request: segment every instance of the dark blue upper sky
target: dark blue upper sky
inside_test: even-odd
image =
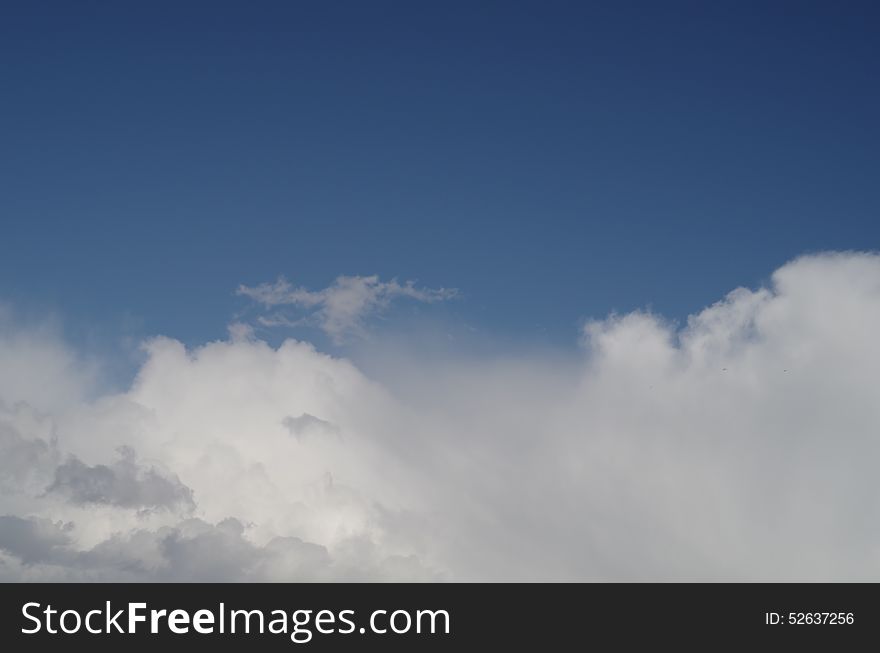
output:
[[[579,318],[645,306],[679,319],[737,286],[761,283],[773,269],[798,253],[826,249],[875,249],[880,235],[880,15],[876,3],[744,2],[323,2],[26,2],[4,4],[0,21],[0,299],[21,307],[58,309],[72,322],[124,325],[194,341],[218,337],[242,302],[233,289],[285,275],[295,283],[322,288],[340,274],[377,274],[461,289],[465,296],[446,311],[489,330],[574,343]]]

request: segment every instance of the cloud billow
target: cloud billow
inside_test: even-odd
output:
[[[0,398],[0,578],[8,580],[438,580],[880,580],[877,459],[880,454],[880,339],[880,256],[866,253],[831,253],[798,258],[777,270],[766,288],[735,290],[679,327],[653,314],[640,311],[585,323],[581,350],[567,363],[531,353],[488,359],[420,360],[418,376],[397,375],[398,357],[367,376],[350,361],[319,352],[307,343],[288,340],[275,348],[251,335],[189,348],[168,337],[146,343],[146,360],[129,389],[87,400],[68,390],[79,385],[78,367],[53,363],[45,351],[36,357],[58,391],[43,405],[37,384],[0,377],[0,388],[15,388],[15,396]],[[299,296],[291,286],[269,286],[259,302],[327,308],[331,293]],[[46,346],[68,361],[78,358],[54,341]],[[0,376],[5,375],[3,342],[19,336],[0,334]]]

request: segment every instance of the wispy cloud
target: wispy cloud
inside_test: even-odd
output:
[[[330,287],[316,291],[293,286],[283,277],[272,283],[265,283],[252,287],[240,285],[236,294],[248,297],[267,308],[295,307],[307,313],[304,317],[292,317],[283,313],[259,316],[258,321],[265,326],[299,326],[305,324],[317,325],[337,343],[353,335],[363,334],[366,319],[387,309],[395,299],[404,298],[426,303],[431,303],[451,299],[458,294],[456,289],[440,289],[418,288],[411,280],[401,284],[396,279],[386,282],[380,281],[377,275],[367,276],[339,276]]]

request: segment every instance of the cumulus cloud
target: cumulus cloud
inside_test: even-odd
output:
[[[490,360],[418,361],[416,376],[390,366],[366,376],[355,364],[291,339],[274,348],[247,331],[191,349],[172,339],[158,338],[146,343],[147,358],[129,389],[40,410],[15,395],[0,403],[0,527],[0,579],[209,580],[600,580],[716,579],[729,580],[880,580],[880,485],[874,467],[880,453],[880,255],[844,253],[801,257],[776,271],[766,289],[736,289],[680,326],[644,311],[587,322],[580,349],[569,362],[528,354]],[[118,447],[131,447],[139,457],[118,458]],[[48,365],[61,376],[77,373],[64,365]],[[67,388],[70,378],[51,381]],[[4,377],[0,389],[16,386]]]
[[[307,311],[305,317],[293,318],[283,313],[259,316],[258,321],[265,326],[296,326],[304,324],[312,324],[319,327],[338,343],[350,336],[363,333],[365,319],[388,308],[394,299],[403,298],[429,303],[450,299],[458,295],[455,289],[439,289],[417,288],[411,280],[401,284],[395,279],[383,283],[376,275],[368,276],[339,276],[331,286],[319,291],[312,291],[299,287],[294,287],[283,277],[272,283],[264,283],[254,287],[242,285],[237,289],[237,294],[249,297],[265,307],[293,306]]]

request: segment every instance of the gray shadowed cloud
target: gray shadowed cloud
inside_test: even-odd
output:
[[[173,474],[164,474],[155,468],[139,464],[133,449],[129,447],[119,447],[119,460],[109,465],[87,465],[75,457],[70,457],[55,469],[54,480],[46,492],[64,496],[70,502],[80,504],[105,504],[127,508],[146,509],[171,509],[180,507],[191,510],[194,506],[193,491],[187,487]]]
[[[436,580],[437,576],[423,567],[414,556],[377,556],[376,547],[368,541],[354,543],[334,557],[325,547],[290,536],[272,538],[264,544],[255,544],[246,537],[244,524],[230,517],[216,524],[193,518],[183,520],[172,526],[152,530],[136,528],[129,532],[116,534],[86,550],[76,549],[71,534],[76,528],[72,523],[55,523],[45,519],[0,516],[0,580],[51,580],[128,581],[149,580],[185,582],[238,581],[325,581],[330,580],[377,581],[391,578],[401,580]]]
[[[337,425],[307,413],[304,413],[297,417],[287,416],[282,421],[282,425],[293,435],[299,439],[314,435],[326,434],[339,435],[340,431]]]
[[[68,528],[63,524],[53,522],[47,519],[33,518],[23,518],[11,515],[2,515],[0,519],[0,549],[17,557],[25,564],[62,562],[68,559],[66,547],[71,541]]]

